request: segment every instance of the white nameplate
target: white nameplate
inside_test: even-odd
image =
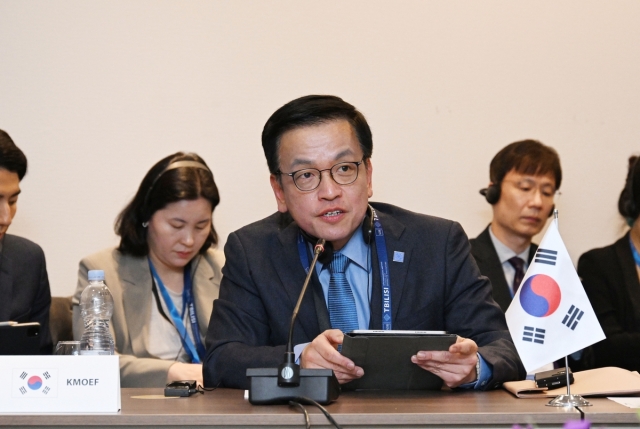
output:
[[[121,409],[119,356],[55,356],[0,356],[0,413],[115,413]]]

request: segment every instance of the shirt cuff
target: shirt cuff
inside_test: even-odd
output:
[[[468,383],[458,386],[460,388],[465,389],[469,389],[480,390],[484,389],[488,382],[492,377],[492,369],[491,365],[487,363],[481,355],[478,352],[477,355],[479,362],[479,371],[478,376],[476,381]]]
[[[299,344],[294,346],[295,363],[299,365],[300,365],[300,356],[302,352],[306,347],[306,346],[311,343],[302,343],[304,344]]]

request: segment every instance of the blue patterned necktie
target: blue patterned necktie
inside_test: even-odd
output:
[[[347,257],[339,253],[334,253],[330,266],[330,278],[328,294],[328,304],[331,326],[335,329],[339,329],[343,332],[348,332],[358,329],[358,322],[357,313],[354,296],[345,274],[346,268],[349,262]]]

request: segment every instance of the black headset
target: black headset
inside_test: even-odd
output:
[[[624,210],[629,217],[634,220],[640,215],[640,211],[635,201],[634,190],[633,186],[634,178],[640,157],[639,155],[629,169],[625,190],[627,197],[622,204]]]
[[[369,204],[362,226],[363,241],[368,245],[370,244],[373,236],[374,224],[373,213],[373,209]],[[327,241],[325,245],[325,249],[318,259],[323,265],[331,261],[333,257],[334,250],[331,242]],[[306,232],[301,228],[298,228],[305,239],[313,245],[317,244],[318,238],[312,236]]]
[[[496,204],[499,200],[501,192],[501,188],[500,184],[492,184],[488,187],[482,189],[478,192],[485,197],[488,203],[492,205]]]
[[[501,193],[501,183],[500,183],[490,185],[486,188],[480,189],[479,193],[485,197],[486,201],[492,205],[494,205],[499,201]],[[549,211],[548,217],[551,217],[553,215],[555,208],[555,203],[551,208],[550,213]]]

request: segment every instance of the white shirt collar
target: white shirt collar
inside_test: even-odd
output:
[[[529,265],[528,264],[530,249],[529,245],[522,253],[518,254],[503,243],[493,234],[491,226],[490,225],[489,230],[490,237],[499,259],[502,265],[503,264],[513,257],[517,256],[524,260],[525,264]]]

